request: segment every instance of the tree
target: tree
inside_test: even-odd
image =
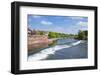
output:
[[[88,40],[87,39],[88,32],[86,31],[79,30],[78,35],[77,34],[76,39],[84,40]]]
[[[39,35],[40,34],[41,35],[45,35],[45,32],[44,31],[40,31]]]
[[[48,37],[51,38],[56,38],[56,36],[54,32],[49,32]]]

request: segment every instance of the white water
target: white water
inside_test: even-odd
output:
[[[68,48],[79,44],[83,41],[80,40],[80,41],[75,42],[70,45],[57,45],[53,47],[47,48],[42,50],[38,53],[32,55],[28,57],[28,61],[34,61],[43,59],[47,58],[50,54],[55,54],[55,52],[65,48]]]

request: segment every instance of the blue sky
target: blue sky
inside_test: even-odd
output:
[[[45,15],[34,15],[30,14],[32,15],[28,15],[28,27],[32,29],[46,31],[50,31],[62,33],[71,34],[77,34],[79,30],[87,30],[88,28],[88,17],[73,16],[55,16],[47,15],[49,16]]]

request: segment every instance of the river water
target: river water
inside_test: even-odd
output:
[[[50,60],[65,59],[78,59],[87,58],[88,56],[88,52],[87,48],[88,50],[87,45],[87,41],[80,40],[70,39],[58,39],[58,40],[54,42],[54,44],[47,46],[49,47],[39,49],[39,51],[28,56],[28,61],[32,61],[36,60],[34,61],[39,60]]]

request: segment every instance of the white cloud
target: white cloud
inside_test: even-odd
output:
[[[79,24],[77,25],[83,26],[87,26],[89,24],[86,22],[81,21],[77,23]]]
[[[42,20],[41,23],[41,24],[46,25],[52,25],[54,23],[51,22]]]

